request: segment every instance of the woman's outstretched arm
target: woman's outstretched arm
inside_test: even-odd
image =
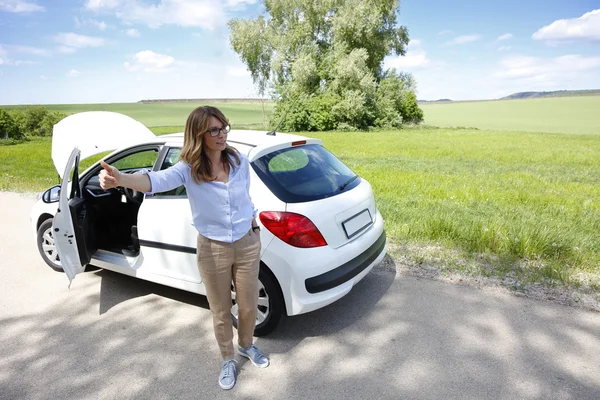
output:
[[[145,193],[151,191],[151,184],[150,179],[147,174],[123,174],[116,168],[102,161],[100,161],[103,170],[100,171],[99,179],[101,187],[105,190],[111,189],[120,186],[130,188],[137,191]]]

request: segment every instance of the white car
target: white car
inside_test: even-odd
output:
[[[149,195],[122,188],[105,191],[100,187],[98,177],[101,168],[98,162],[80,173],[79,160],[101,152],[118,149],[105,157],[105,161],[126,173],[166,169],[177,162],[183,143],[183,133],[156,136],[142,124],[124,115],[108,112],[84,112],[67,117],[54,126],[51,158],[63,178],[62,184],[50,188],[41,195],[31,212],[31,222],[41,256],[50,267],[66,273],[70,281],[89,264],[142,279],[204,295],[205,291],[196,263],[196,230],[192,224],[192,216],[184,186],[167,192]],[[260,269],[259,301],[255,336],[265,335],[273,331],[283,315],[297,315],[321,308],[345,296],[386,255],[386,239],[383,219],[376,207],[371,184],[359,177],[322,146],[322,140],[287,134],[259,131],[233,130],[228,134],[228,143],[247,156],[251,164],[250,194],[259,216],[262,244]],[[235,293],[232,286],[232,319],[236,325]]]

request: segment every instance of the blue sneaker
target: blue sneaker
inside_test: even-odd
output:
[[[253,344],[245,349],[238,345],[238,351],[240,355],[247,358],[251,361],[254,366],[261,368],[266,368],[269,364],[269,359],[261,353],[259,349]]]
[[[220,387],[225,390],[229,390],[235,385],[236,381],[236,372],[237,368],[236,366],[237,362],[232,359],[224,361],[223,362],[218,382]]]

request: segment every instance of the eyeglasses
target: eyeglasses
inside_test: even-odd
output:
[[[220,133],[227,134],[230,132],[230,126],[228,125],[226,125],[221,128],[212,128],[206,131],[208,133],[213,137],[215,137],[219,136]]]

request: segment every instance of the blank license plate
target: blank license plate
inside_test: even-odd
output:
[[[361,212],[355,215],[344,222],[342,224],[347,236],[349,239],[356,235],[369,226],[373,223],[371,215],[368,209],[366,209]]]

